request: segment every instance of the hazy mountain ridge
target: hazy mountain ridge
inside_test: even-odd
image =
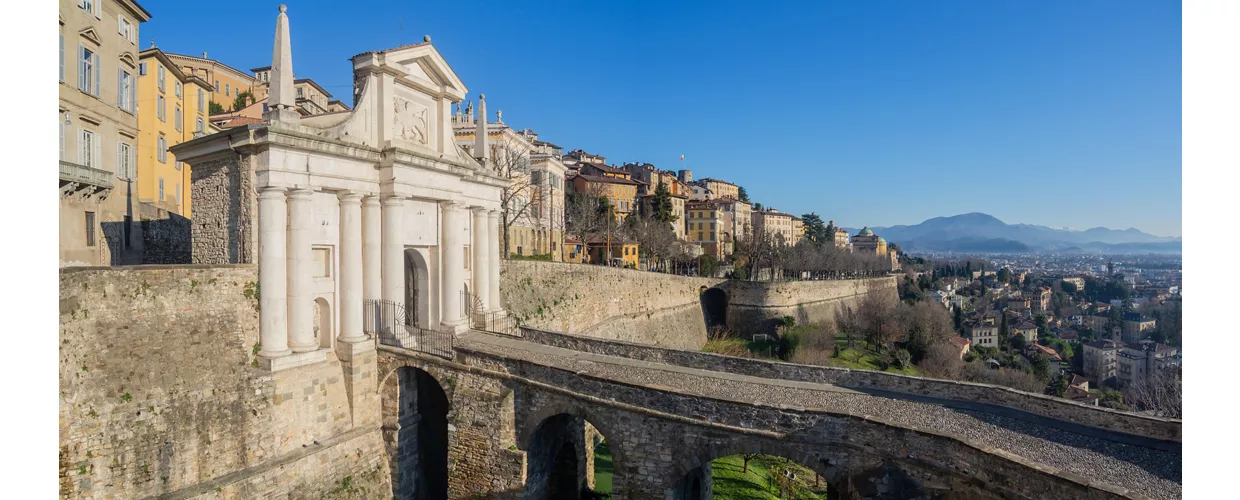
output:
[[[935,217],[914,225],[899,225],[888,227],[870,227],[874,232],[889,242],[897,244],[907,250],[953,252],[1014,253],[1034,251],[1060,251],[1133,253],[1181,253],[1182,239],[1177,237],[1162,237],[1149,234],[1134,228],[1119,230],[1096,226],[1082,231],[1027,224],[1008,224],[988,214],[974,212],[946,217]]]

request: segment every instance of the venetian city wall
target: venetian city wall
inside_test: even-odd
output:
[[[1024,392],[1000,386],[943,380],[873,371],[793,364],[655,347],[634,343],[600,340],[583,336],[522,328],[524,340],[573,350],[757,377],[831,384],[849,388],[872,389],[1002,406],[1036,415],[1110,431],[1152,438],[1177,443],[1181,441],[1182,421],[1119,411],[1044,395]]]
[[[732,331],[742,334],[773,331],[775,319],[792,315],[799,324],[834,320],[836,311],[843,305],[856,305],[867,293],[879,293],[893,302],[898,300],[895,278],[788,282],[753,282],[682,276],[590,265],[530,261],[505,260],[501,269],[501,289],[507,310],[523,325],[593,337],[682,349],[699,349],[706,341],[706,326],[701,300],[701,290],[718,287],[727,294],[727,324]]]
[[[62,498],[145,498],[165,495],[169,498],[274,498],[297,492],[297,496],[331,498],[381,495],[391,491],[379,423],[375,351],[342,362],[327,351],[328,361],[272,373],[255,366],[258,334],[257,267],[250,265],[218,266],[191,265],[61,269],[60,278],[60,483]],[[357,389],[349,399],[349,385]]]

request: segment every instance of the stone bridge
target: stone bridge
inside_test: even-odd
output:
[[[460,336],[455,359],[447,360],[380,345],[378,364],[387,455],[396,497],[467,498],[479,495],[506,498],[578,498],[583,488],[590,485],[595,435],[606,438],[614,458],[613,498],[711,499],[711,459],[752,451],[789,458],[815,471],[836,488],[852,477],[865,494],[909,499],[907,487],[926,498],[1176,498],[1181,495],[1179,424],[1159,419],[1122,424],[1147,436],[1046,416],[1052,410],[963,401],[930,396],[791,379],[770,373],[761,377],[693,367],[682,358],[653,362],[642,349],[660,349],[591,339],[574,346],[572,336],[526,330],[526,340],[473,332]],[[1148,437],[1163,431],[1175,433],[1171,440]]]

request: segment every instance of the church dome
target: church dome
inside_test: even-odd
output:
[[[864,227],[858,234],[858,236],[869,236],[873,235],[872,231],[867,227]]]
[[[886,243],[886,240],[881,237],[878,237],[877,242],[882,243]]]

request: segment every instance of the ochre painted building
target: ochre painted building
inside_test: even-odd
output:
[[[188,218],[192,217],[191,182],[190,167],[177,160],[168,148],[194,138],[195,134],[205,135],[210,132],[207,107],[212,95],[211,86],[201,78],[186,74],[159,48],[149,48],[139,53],[138,101],[144,104],[138,109],[139,139],[137,153],[137,189],[139,200]]]
[[[233,111],[233,104],[238,94],[248,91],[253,94],[255,82],[251,75],[222,63],[207,58],[207,53],[203,52],[201,57],[197,57],[179,54],[167,53],[167,57],[185,74],[196,76],[204,80],[213,90],[212,99],[226,111]]]

